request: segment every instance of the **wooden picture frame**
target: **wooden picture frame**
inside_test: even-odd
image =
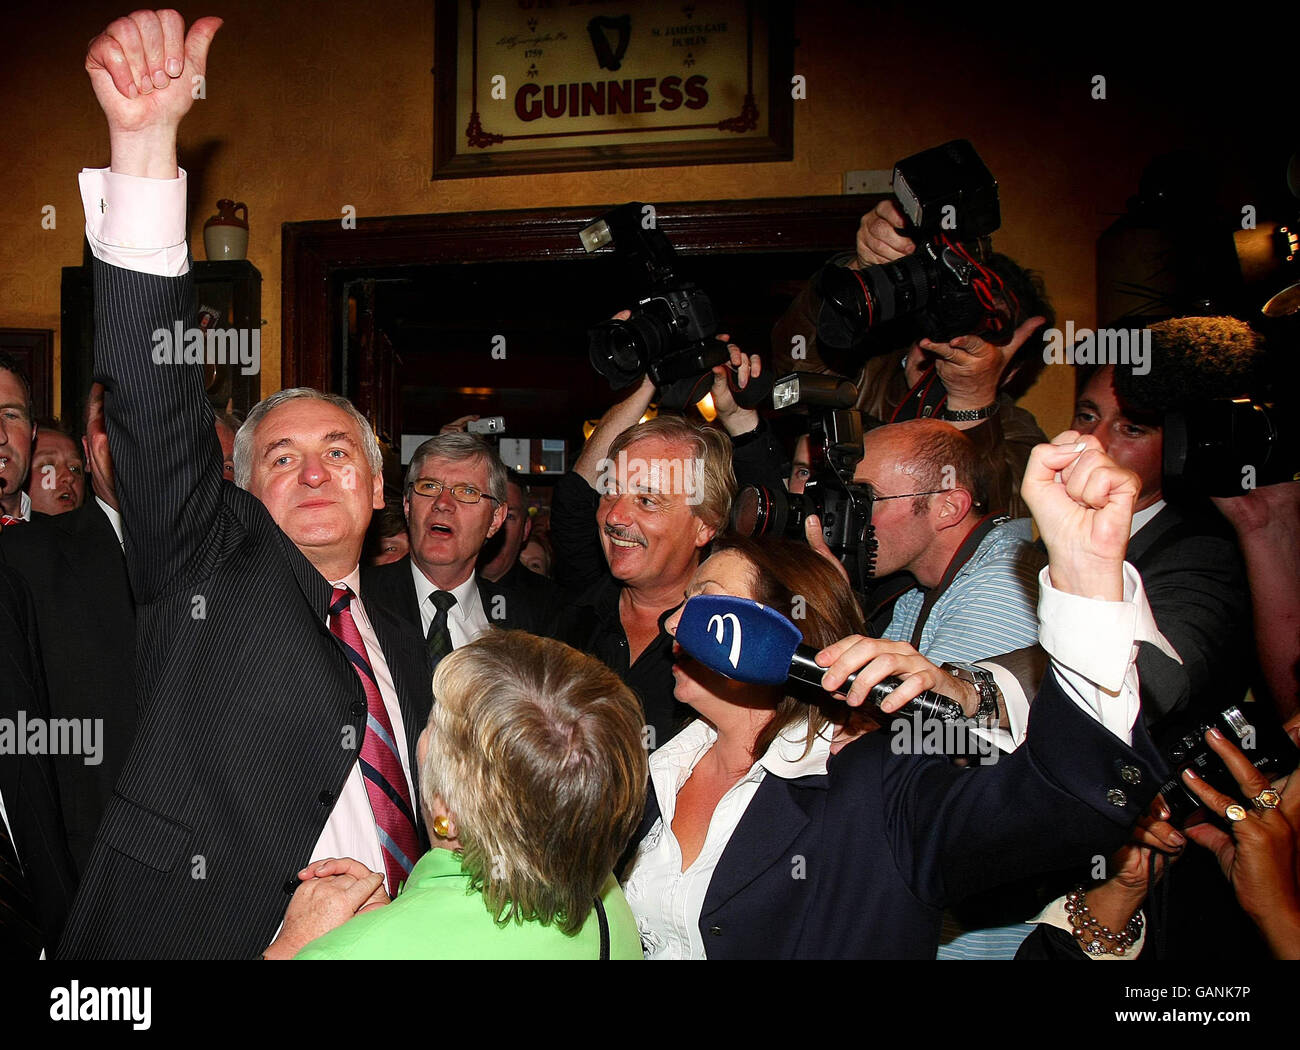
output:
[[[679,0],[643,0],[614,16],[587,6],[522,4],[508,0],[435,0],[434,179],[614,168],[792,160],[793,154],[793,3],[788,0],[703,0],[683,6]],[[492,27],[517,23],[520,32],[495,32]]]
[[[49,329],[0,328],[0,350],[12,356],[24,371],[30,383],[34,414],[36,418],[53,416],[53,359],[54,331]],[[74,431],[79,426],[79,422],[75,417],[68,421]],[[65,416],[70,406],[64,405]]]

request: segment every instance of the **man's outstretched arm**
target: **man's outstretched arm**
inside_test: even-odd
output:
[[[89,44],[85,65],[110,130],[111,168],[82,172],[81,187],[87,218],[87,236],[95,256],[96,378],[107,386],[106,412],[124,521],[128,564],[138,600],[149,602],[179,578],[202,544],[210,539],[220,491],[219,452],[198,364],[179,365],[186,333],[197,330],[185,242],[184,174],[176,169],[176,129],[194,101],[193,83],[205,74],[207,51],[220,19],[200,19],[186,35],[178,13],[141,11],[114,22]]]

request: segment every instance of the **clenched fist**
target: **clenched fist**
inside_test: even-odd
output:
[[[1123,600],[1122,566],[1127,547],[1134,507],[1140,488],[1138,475],[1121,467],[1106,455],[1097,438],[1066,430],[1049,444],[1040,444],[1032,451],[1020,492],[1033,515],[1049,554],[1049,572],[1054,588],[1085,597],[1117,601]]]
[[[196,78],[206,75],[208,49],[223,20],[211,16],[197,20],[186,33],[183,19],[175,10],[140,11],[116,20],[89,43],[85,63],[95,94],[107,119],[113,151],[113,171],[162,178],[175,178],[175,137],[177,127],[194,102]]]

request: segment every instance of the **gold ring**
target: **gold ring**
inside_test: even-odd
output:
[[[1271,788],[1266,788],[1251,800],[1256,810],[1277,809],[1280,802],[1281,797],[1278,791]]]
[[[1239,822],[1246,819],[1247,813],[1243,806],[1234,803],[1226,808],[1225,817],[1230,821],[1235,822]]]

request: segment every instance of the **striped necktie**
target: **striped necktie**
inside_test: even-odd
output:
[[[12,525],[24,524],[26,520],[20,517],[16,517],[6,514],[0,514],[0,529]]]
[[[430,670],[434,669],[442,658],[453,650],[448,625],[448,613],[450,608],[458,603],[453,593],[441,590],[435,590],[429,596],[429,600],[436,607],[436,614],[431,622],[426,641]]]
[[[367,702],[367,723],[360,754],[360,765],[384,857],[389,895],[394,897],[418,858],[420,852],[410,794],[391,722],[350,607],[352,592],[345,586],[333,590],[330,608],[330,631],[343,643],[346,655],[361,679]]]

